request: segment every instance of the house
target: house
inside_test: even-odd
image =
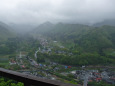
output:
[[[25,66],[23,65],[20,67],[25,68]]]
[[[13,59],[9,62],[10,64],[11,65],[17,64],[15,63],[17,62],[13,60]]]
[[[104,70],[101,74],[101,77],[105,79],[109,79],[108,73],[105,71]]]
[[[68,68],[71,68],[71,66],[68,66]]]
[[[96,78],[97,83],[98,82],[102,80],[102,78]]]
[[[76,74],[76,70],[72,71],[69,73],[73,74]]]

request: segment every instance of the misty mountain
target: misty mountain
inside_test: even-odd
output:
[[[33,33],[34,36],[35,34],[38,35],[40,34],[45,35],[52,35],[50,36],[54,35],[63,34],[63,33],[70,34],[71,35],[71,32],[74,32],[72,35],[75,34],[76,34],[77,31],[77,34],[80,34],[80,32],[83,32],[88,29],[93,29],[91,28],[90,27],[90,26],[78,24],[64,24],[60,22],[61,23],[53,24],[49,22],[46,22],[40,25],[32,31],[30,32]]]
[[[52,25],[52,23],[48,21],[49,22],[46,22],[42,24],[41,24],[37,27],[34,29],[33,33],[44,33],[52,29],[53,29],[54,25],[53,23]]]
[[[0,26],[6,28],[10,29],[10,27],[6,24],[0,21]]]
[[[107,49],[111,49],[109,48],[114,49],[115,49],[115,44],[114,46],[115,42],[115,37],[114,39],[115,35],[115,27],[111,26],[103,26],[101,27],[100,27],[90,30],[85,34],[81,35],[82,36],[78,39],[75,39],[75,44],[76,44],[82,48],[84,50],[82,51],[88,52],[92,52],[93,50],[93,52],[97,51],[98,52],[102,52]]]
[[[12,37],[16,34],[13,33],[8,25],[2,22],[0,22],[0,41],[5,40],[8,38]]]
[[[12,29],[13,27],[13,29],[16,33],[23,34],[24,34],[30,31],[34,28],[35,28],[35,25],[31,24],[18,24],[10,23],[9,25]]]
[[[59,23],[55,25],[54,24],[52,28],[50,25],[50,24],[45,27],[43,23],[43,29],[41,24],[40,28],[37,29],[36,28],[34,33],[37,35],[37,33],[40,34],[40,33],[40,29],[45,32],[42,32],[41,34],[46,37],[52,40],[55,40],[61,42],[65,47],[72,48],[85,52],[101,52],[105,50],[106,49],[110,49],[108,48],[115,49],[115,37],[114,39],[115,35],[115,27],[106,25],[104,26],[98,27],[94,27],[86,25],[76,24],[67,24]]]
[[[102,22],[94,24],[93,26],[99,27],[104,25],[115,26],[115,20],[114,19],[112,20],[106,20]]]
[[[73,40],[74,38],[78,38],[80,34],[81,35],[85,33],[90,29],[94,29],[95,28],[87,25],[77,24],[62,24],[64,23],[53,24],[49,22],[47,22],[42,24],[41,25],[34,29],[31,33],[33,33],[33,35],[36,34],[37,35],[41,34],[47,37],[47,36],[52,38],[54,40],[59,40],[57,39],[62,40],[60,39],[64,40],[62,39],[66,40],[70,39]]]

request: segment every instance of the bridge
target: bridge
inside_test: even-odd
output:
[[[0,76],[6,77],[10,79],[11,79],[24,83],[24,86],[78,86],[80,85],[75,85],[61,82],[61,81],[52,80],[40,78],[35,76],[30,75],[21,73],[15,71],[9,70],[2,68],[0,68]]]

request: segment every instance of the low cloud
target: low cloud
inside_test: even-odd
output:
[[[115,15],[114,17],[115,11],[115,0],[0,0],[0,21],[2,21],[8,23],[25,24],[39,24],[45,22],[45,21],[58,22],[79,23],[93,23],[91,24],[98,22],[108,19],[115,19]]]

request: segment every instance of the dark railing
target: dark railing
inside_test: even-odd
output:
[[[0,76],[6,77],[20,82],[24,83],[24,86],[32,86],[30,85],[35,86],[76,86],[76,85],[64,83],[59,81],[46,79],[40,78],[39,78],[35,76],[30,75],[17,72],[14,71],[1,68],[0,69]]]

